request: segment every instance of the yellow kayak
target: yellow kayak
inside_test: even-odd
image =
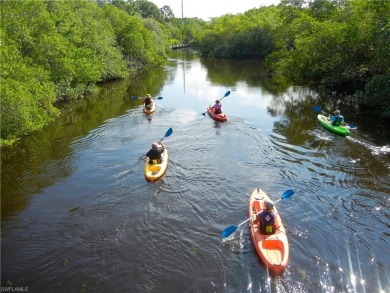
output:
[[[154,101],[150,106],[150,108],[148,108],[144,106],[143,111],[145,114],[150,114],[154,112],[156,108]]]
[[[162,159],[161,163],[156,162],[156,161],[152,164],[149,163],[149,159],[147,156],[147,159],[145,163],[144,172],[144,173],[146,180],[151,181],[155,181],[162,177],[165,173],[167,169],[168,165],[168,152],[166,147],[164,151],[161,155]]]

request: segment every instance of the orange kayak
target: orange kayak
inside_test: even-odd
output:
[[[276,232],[270,235],[260,233],[260,229],[259,224],[253,224],[251,219],[249,223],[253,243],[257,253],[260,258],[270,271],[277,274],[283,271],[287,265],[289,254],[289,246],[286,232],[281,219],[275,207],[274,208]],[[270,199],[265,192],[258,188],[256,188],[251,194],[249,202],[249,217],[260,212],[261,210],[265,209],[265,202]]]

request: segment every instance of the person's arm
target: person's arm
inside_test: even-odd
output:
[[[157,153],[160,155],[162,155],[162,153],[163,153],[165,149],[165,145],[161,142],[158,143]]]
[[[252,220],[253,224],[257,224],[259,221],[259,219],[261,212],[259,213],[254,206],[252,212],[253,210],[253,212],[251,220]]]

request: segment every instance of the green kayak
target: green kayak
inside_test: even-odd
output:
[[[340,135],[346,136],[350,135],[350,130],[349,132],[348,126],[344,125],[346,126],[341,125],[339,126],[333,126],[329,118],[326,116],[319,114],[317,117],[320,124],[324,127],[332,132],[333,132]]]

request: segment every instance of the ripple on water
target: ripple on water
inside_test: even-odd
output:
[[[346,139],[318,129],[309,132],[307,140],[298,144],[291,141],[291,136],[283,135],[282,126],[278,125],[279,134],[272,131],[272,122],[263,127],[251,127],[242,119],[234,117],[227,123],[218,123],[193,111],[185,111],[162,104],[167,111],[161,109],[151,116],[142,115],[141,108],[136,108],[119,117],[109,119],[83,137],[74,139],[68,151],[24,172],[14,180],[24,189],[27,183],[37,192],[16,219],[5,224],[7,230],[2,239],[2,252],[5,278],[22,279],[34,289],[45,288],[48,292],[125,290],[136,292],[342,292],[376,292],[378,288],[387,288],[386,280],[389,261],[384,253],[389,243],[388,221],[389,213],[388,146],[378,147],[364,143],[357,135]],[[243,225],[232,235],[232,239],[222,241],[221,233],[227,226],[239,224],[247,218],[249,195],[256,186],[261,188],[276,201],[286,189],[295,189],[294,197],[278,202],[278,209],[285,224],[290,245],[290,258],[286,271],[279,277],[271,276],[257,256],[252,243],[248,226]],[[143,176],[144,156],[153,141],[158,141],[171,126],[174,134],[164,140],[170,155],[168,171],[162,179],[153,183],[147,182]],[[267,116],[265,120],[278,118]]]

